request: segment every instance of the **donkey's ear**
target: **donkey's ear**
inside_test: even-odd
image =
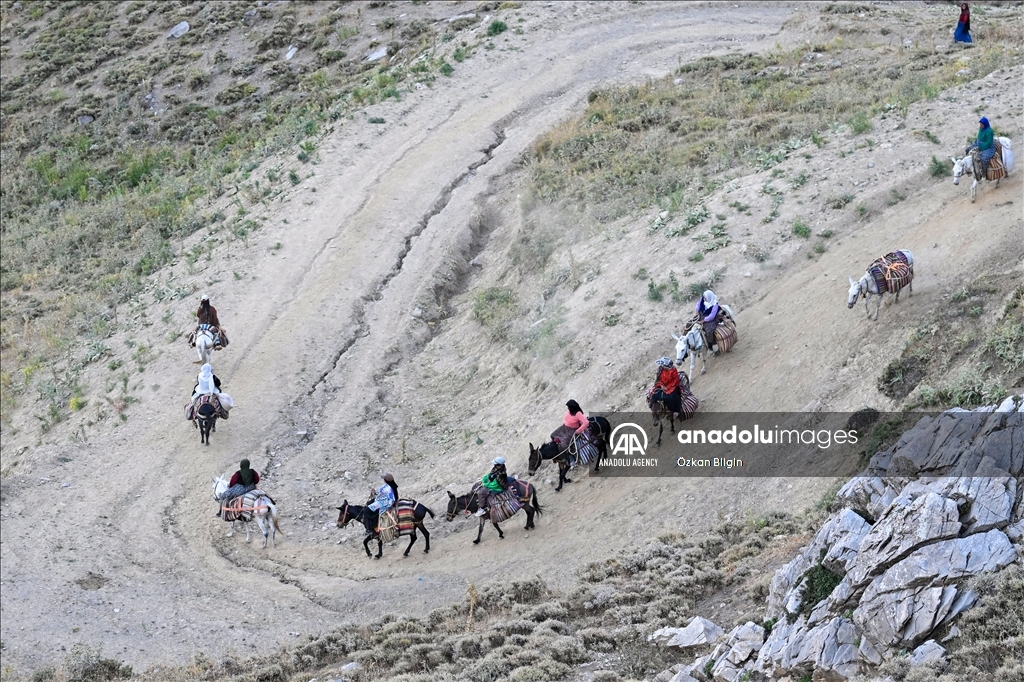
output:
[[[851,286],[853,286],[857,284],[857,282],[851,277],[849,277],[849,281]]]
[[[679,336],[678,336],[674,333],[671,334],[672,338],[677,342],[681,340]]]
[[[529,443],[529,446],[531,453],[535,448],[532,443]]]
[[[215,483],[216,483],[220,480],[219,479],[215,477],[211,477],[211,480]]]
[[[455,497],[450,491],[446,491],[448,495],[450,498],[455,499]]]
[[[343,512],[344,506],[340,506],[335,508],[338,510]]]
[[[958,162],[956,158],[951,156],[950,158],[954,165]]]

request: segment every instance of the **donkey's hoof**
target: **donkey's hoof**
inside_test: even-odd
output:
[[[473,541],[473,544],[478,544],[480,543],[480,539],[477,539]]]
[[[424,549],[423,552],[425,553],[429,553],[429,549]]]

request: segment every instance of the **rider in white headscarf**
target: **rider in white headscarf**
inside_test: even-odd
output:
[[[217,376],[213,374],[211,365],[208,363],[202,366],[197,378],[197,384],[193,393],[193,398],[203,395],[217,395],[219,401],[225,412],[231,409],[234,405],[233,400],[230,395],[220,391],[221,382]]]
[[[705,336],[712,351],[717,351],[717,346],[715,338],[715,330],[718,326],[719,306],[717,296],[710,290],[706,290],[698,301],[696,307],[696,311],[698,316],[702,322]]]

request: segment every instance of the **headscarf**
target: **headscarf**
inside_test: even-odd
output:
[[[673,363],[670,358],[666,356],[661,358],[656,361],[656,365],[660,368],[672,367]]]
[[[578,403],[575,400],[571,399],[565,403],[570,414],[574,416],[582,411],[582,410]]]
[[[703,299],[706,307],[709,309],[718,303],[717,296],[710,290],[706,290],[703,294]]]
[[[982,117],[979,121],[980,124],[986,129],[990,127],[989,121],[986,117]]]
[[[197,394],[212,394],[217,392],[212,371],[212,367],[208,362],[201,367],[198,377],[198,383]],[[247,460],[242,460],[246,462]]]
[[[504,465],[506,460],[502,457],[497,457],[491,462],[495,465]]]
[[[239,473],[238,471],[240,481],[242,484],[248,486],[253,484],[254,473],[250,468],[250,463],[248,459],[242,459],[240,463]]]

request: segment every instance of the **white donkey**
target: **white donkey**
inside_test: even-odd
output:
[[[958,160],[954,157],[950,157],[953,164],[953,179],[954,185],[959,185],[960,178],[965,175],[971,175],[973,180],[970,192],[972,203],[975,202],[979,180],[983,179],[980,160],[976,162],[972,153]],[[996,138],[1000,145],[1002,152],[1002,162],[1007,175],[1013,170],[1014,162],[1010,139],[1005,137]],[[1000,183],[1000,179],[996,179],[996,188]]]
[[[272,499],[262,490],[256,489],[237,499],[241,499],[241,511],[232,512],[228,506],[222,509],[224,521],[229,521],[232,525],[226,537],[232,537],[235,530],[235,521],[242,522],[246,532],[246,543],[251,542],[249,521],[255,520],[264,537],[262,548],[266,548],[268,543],[268,534],[276,547],[276,533],[280,532],[284,535],[279,526],[279,520],[276,506]],[[231,474],[226,473],[217,478],[212,478],[214,489],[214,498],[219,501],[220,496],[228,489]]]
[[[688,378],[691,384],[697,356],[701,358],[701,374],[705,374],[706,368],[707,346],[705,342],[702,325],[694,325],[686,334],[681,337],[673,333],[672,337],[676,342],[676,364],[680,366],[688,355],[690,359]]]
[[[212,330],[206,325],[202,325],[195,331],[195,347],[199,356],[199,360],[196,364],[210,364],[212,355],[215,345],[215,336]]]
[[[691,383],[697,357],[700,357],[702,365],[700,374],[706,373],[706,360],[711,340],[706,338],[702,323],[693,323],[683,336],[679,336],[673,333],[672,337],[676,342],[676,364],[680,366],[688,355],[690,359],[690,366],[688,377]],[[730,306],[720,303],[720,308],[731,321],[735,322],[735,317]]]
[[[878,313],[882,302],[883,297],[887,290],[879,291],[878,285],[870,270],[879,264],[883,259],[877,259],[868,269],[859,281],[849,278],[850,286],[848,293],[848,309],[852,309],[856,305],[858,298],[864,297],[866,312],[870,319],[877,320]],[[895,252],[901,254],[906,258],[909,269],[909,278],[905,283],[897,280],[895,288],[895,302],[898,302],[899,294],[903,286],[907,286],[909,290],[908,296],[912,294],[912,286],[914,259],[913,254],[908,250],[902,249]],[[873,317],[868,306],[869,299],[872,295],[879,296]]]

